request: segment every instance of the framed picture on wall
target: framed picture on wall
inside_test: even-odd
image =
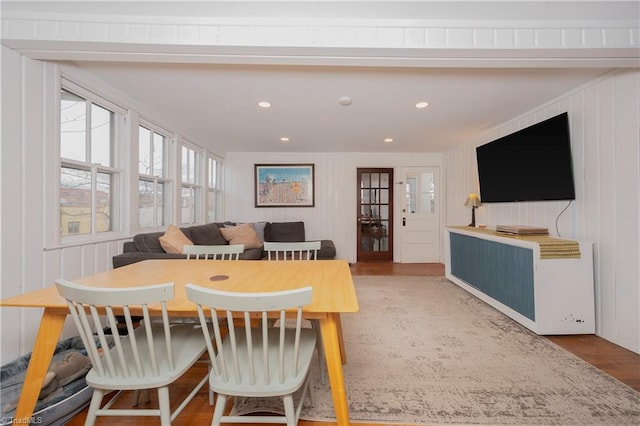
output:
[[[314,164],[255,164],[255,207],[315,207],[314,188]]]

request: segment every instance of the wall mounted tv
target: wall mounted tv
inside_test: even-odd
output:
[[[570,200],[575,200],[575,192],[572,168],[568,115],[566,112],[476,148],[480,193],[480,198],[483,203],[500,202]]]

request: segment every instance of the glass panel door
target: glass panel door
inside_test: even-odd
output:
[[[357,219],[358,223],[358,248],[357,261],[368,261],[393,260],[393,184],[393,169],[384,168],[368,169],[358,169],[358,209],[359,215]]]

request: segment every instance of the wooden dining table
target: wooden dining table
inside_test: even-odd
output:
[[[349,414],[342,366],[346,361],[346,353],[342,336],[341,313],[356,313],[360,309],[348,263],[342,260],[294,261],[254,261],[188,260],[173,259],[168,260],[147,260],[93,275],[75,279],[76,283],[96,287],[124,288],[171,282],[175,283],[175,297],[167,306],[171,317],[197,317],[196,305],[188,300],[184,286],[188,283],[219,290],[246,292],[265,292],[291,289],[310,286],[314,289],[311,303],[303,308],[304,318],[319,320],[330,385],[337,423],[341,425],[349,425]],[[0,301],[1,307],[29,307],[44,308],[14,419],[19,422],[27,422],[32,415],[42,384],[61,334],[68,312],[66,302],[58,294],[52,282],[51,286]]]

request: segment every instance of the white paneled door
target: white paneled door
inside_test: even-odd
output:
[[[440,262],[441,241],[440,234],[440,171],[438,167],[406,167],[398,170],[396,182],[396,215],[397,219],[396,236],[396,247],[400,249],[395,254],[394,259],[403,263],[425,263]]]

